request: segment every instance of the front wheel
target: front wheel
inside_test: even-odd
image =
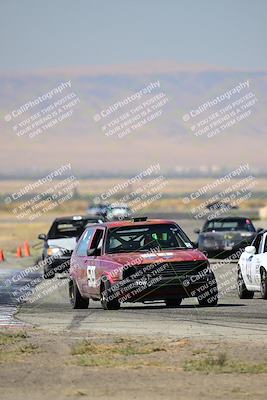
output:
[[[262,269],[261,272],[261,294],[263,299],[267,299],[267,273],[265,269]]]
[[[117,297],[116,296],[116,292],[111,291],[111,286],[110,282],[106,279],[101,283],[101,299],[100,299],[102,307],[105,310],[118,310],[120,307],[120,303]]]
[[[208,282],[208,286],[210,286],[204,290],[203,291],[198,297],[198,302],[200,306],[207,307],[213,307],[217,305],[218,301],[218,290],[216,280],[214,275],[212,280]]]
[[[252,291],[248,291],[245,284],[242,274],[241,270],[239,269],[238,268],[237,279],[237,285],[238,295],[240,299],[252,299],[254,296],[254,292]]]
[[[87,298],[83,298],[81,295],[77,285],[75,281],[71,280],[69,282],[69,296],[70,302],[73,308],[76,309],[87,309],[89,305],[89,299]]]
[[[182,298],[172,298],[174,299],[170,298],[172,299],[165,299],[165,301],[166,307],[171,308],[176,308],[176,307],[180,306],[181,302],[182,302]]]

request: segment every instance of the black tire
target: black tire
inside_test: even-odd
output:
[[[76,282],[72,280],[70,280],[69,283],[69,296],[70,302],[73,308],[76,309],[87,309],[89,305],[89,299],[87,298],[83,298],[80,293],[78,288]]]
[[[263,267],[261,270],[261,292],[262,298],[266,300],[267,298],[267,273],[265,269]]]
[[[112,298],[110,301],[109,297],[114,297],[116,293],[110,290],[111,286],[110,281],[109,282],[106,278],[103,282],[102,280],[100,291],[101,291],[101,304],[103,309],[106,310],[118,310],[120,307],[120,303],[118,299],[116,298]]]
[[[213,307],[217,306],[218,300],[218,291],[217,284],[214,274],[213,277],[208,283],[209,287],[201,293],[199,297],[197,297],[199,305],[199,306],[204,307]]]
[[[254,296],[254,292],[252,291],[248,291],[245,284],[240,268],[239,267],[237,274],[237,287],[238,295],[240,299],[252,299]]]
[[[169,299],[165,299],[165,301],[166,307],[170,308],[174,308],[179,307],[182,301],[182,298],[171,298]]]

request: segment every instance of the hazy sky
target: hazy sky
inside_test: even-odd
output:
[[[119,64],[156,60],[171,60],[181,63],[195,63],[251,69],[267,68],[266,46],[267,16],[267,0],[261,0],[56,0],[0,0],[0,70],[31,70],[56,67]]]

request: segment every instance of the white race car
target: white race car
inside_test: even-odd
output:
[[[264,231],[259,232],[253,241],[251,246],[247,246],[244,252],[242,253],[238,262],[237,281],[238,292],[239,298],[244,299],[249,299],[253,298],[255,292],[261,292],[262,298],[267,300],[267,230],[262,230]]]

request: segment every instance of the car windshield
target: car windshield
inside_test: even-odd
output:
[[[86,220],[88,219],[84,219],[82,220],[75,220],[55,221],[52,226],[49,232],[48,233],[48,239],[52,239],[67,238],[75,237],[76,238],[81,236],[88,224],[93,223],[97,223],[99,219],[94,219]]]
[[[193,248],[193,247],[190,241],[183,231],[177,226],[173,224],[152,224],[154,225],[134,226],[129,226],[110,229],[108,233],[106,247],[106,252],[109,253],[136,252],[146,252],[153,249],[164,250],[169,250]]]
[[[254,232],[255,230],[250,220],[246,219],[247,220],[218,220],[210,221],[205,225],[203,230],[204,232],[215,231],[239,231]]]

